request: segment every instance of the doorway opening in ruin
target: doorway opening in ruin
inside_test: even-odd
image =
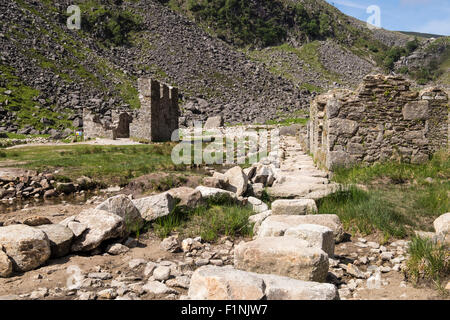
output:
[[[127,113],[121,113],[119,116],[118,122],[115,131],[115,138],[129,138],[130,136],[130,124],[132,121],[132,117]]]
[[[323,126],[321,125],[319,125],[318,132],[318,147],[320,148],[323,144]]]

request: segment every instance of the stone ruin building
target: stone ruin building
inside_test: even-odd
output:
[[[310,113],[310,119],[307,129],[306,147],[319,165],[330,169],[341,166],[347,166],[357,163],[369,163],[396,160],[413,163],[421,163],[429,159],[432,154],[441,149],[448,148],[449,130],[449,118],[448,97],[447,93],[437,87],[425,89],[421,91],[410,90],[410,83],[402,77],[396,76],[368,75],[355,92],[349,90],[337,89],[318,96],[311,102]]]
[[[172,132],[179,128],[178,123],[179,116],[178,97],[178,89],[159,82],[149,78],[140,78],[138,81],[139,97],[141,104],[141,109],[132,111],[114,110],[111,113],[111,121],[103,119],[101,115],[95,114],[89,110],[83,109],[83,133],[85,139],[94,138],[107,138],[111,139],[124,138],[132,138],[141,139],[153,142],[158,142],[171,141]]]

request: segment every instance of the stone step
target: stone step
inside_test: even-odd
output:
[[[188,298],[194,300],[258,300],[262,299],[271,300],[339,300],[339,296],[336,287],[331,284],[297,280],[291,278],[268,274],[260,274],[233,269],[231,266],[222,267],[210,266],[203,266],[195,271],[192,277],[188,293]]]
[[[335,242],[338,243],[344,239],[344,233],[343,226],[338,216],[333,214],[298,215],[274,215],[272,214],[265,219],[261,224],[256,235],[273,236],[283,236],[288,229],[304,224],[313,224],[327,227],[333,231]]]
[[[291,237],[283,237],[274,237],[258,238],[250,242],[242,243],[235,247],[234,254],[234,265],[236,269],[264,274],[274,274],[288,277],[300,280],[308,281],[325,282],[329,267],[328,256],[322,249],[315,247],[309,247],[307,241]]]
[[[295,199],[293,200],[284,199],[280,200],[277,200],[272,203],[272,215],[302,215],[311,214],[317,212],[317,207],[315,201],[311,199]]]
[[[315,184],[305,183],[287,182],[289,183],[278,184],[275,186],[267,188],[267,193],[272,197],[276,199],[289,199],[308,198],[312,198],[316,199],[318,197],[310,197],[309,195],[314,192],[318,195],[322,195],[325,196],[334,192],[338,191],[338,186],[335,184]]]

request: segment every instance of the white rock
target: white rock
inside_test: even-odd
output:
[[[241,196],[246,192],[248,183],[248,179],[247,175],[243,172],[243,169],[239,166],[235,166],[225,172],[224,176],[228,179],[228,183],[230,187],[228,190],[235,193],[237,196]]]
[[[126,227],[123,218],[113,213],[101,210],[91,209],[86,209],[76,216],[76,221],[77,221],[87,226],[87,228],[80,237],[75,239],[72,245],[72,251],[89,251],[95,249],[105,240],[124,237],[126,233]]]
[[[290,237],[277,237],[259,238],[250,242],[242,243],[235,247],[234,254],[234,265],[236,269],[266,274],[273,274],[290,277],[299,280],[323,282],[326,278],[329,266],[328,255],[319,248],[309,247],[306,241]]]
[[[248,203],[252,205],[253,211],[256,213],[260,213],[268,211],[268,205],[262,201],[254,197],[249,197],[248,199]]]
[[[150,293],[156,295],[166,294],[177,293],[177,291],[172,289],[168,287],[164,284],[158,281],[155,281],[149,280],[142,288],[145,292]]]
[[[2,227],[0,227],[0,245],[2,245],[5,252],[13,264],[13,268],[17,271],[25,272],[36,268],[46,262],[50,258],[51,252],[50,243],[46,234],[40,230],[29,226],[19,224],[21,225],[13,225]]]
[[[153,277],[155,280],[162,281],[169,279],[171,272],[171,271],[170,267],[164,266],[160,266],[156,268],[155,268],[153,272]]]
[[[312,214],[317,212],[317,207],[315,201],[311,199],[300,199],[288,200],[282,199],[284,200],[277,200],[272,203],[272,215],[299,215]]]
[[[284,235],[302,239],[308,242],[309,246],[317,247],[323,250],[331,259],[334,255],[334,250],[335,244],[333,231],[326,227],[318,225],[308,224],[302,224],[297,226],[290,228],[286,230]]]
[[[212,188],[203,186],[199,186],[194,190],[200,191],[204,199],[208,199],[218,197],[228,197],[231,199],[236,199],[237,197],[235,193],[225,190],[216,188]]]
[[[337,215],[329,214],[307,215],[274,215],[272,214],[263,221],[259,229],[258,234],[263,234],[267,236],[271,235],[276,236],[282,236],[288,228],[303,224],[314,224],[324,226],[330,228],[334,234],[335,242],[339,242],[343,240],[344,236],[344,232],[342,223]]]
[[[116,244],[109,245],[106,250],[106,252],[112,255],[118,255],[126,253],[129,251],[129,248],[119,243],[114,243]]]
[[[105,201],[96,207],[97,210],[102,210],[113,213],[123,218],[127,227],[131,231],[136,231],[142,228],[143,224],[143,220],[141,216],[139,211],[132,201],[128,196],[122,194],[110,198]]]
[[[133,201],[134,204],[139,211],[142,218],[147,221],[152,221],[158,218],[166,216],[170,214],[173,210],[176,204],[175,199],[167,192],[166,192],[153,196],[152,196],[134,200]]]
[[[37,226],[36,228],[44,232],[47,236],[49,240],[51,248],[51,257],[56,258],[66,256],[70,251],[71,246],[74,235],[72,231],[68,228],[62,225],[58,224],[50,224],[46,225]]]

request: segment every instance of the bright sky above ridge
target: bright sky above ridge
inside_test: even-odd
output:
[[[345,14],[355,17],[365,22],[372,14],[365,11],[370,5],[376,5],[380,7],[381,11],[381,27],[388,30],[405,31],[411,31],[444,35],[450,36],[450,0],[325,0],[329,3],[332,4]]]

